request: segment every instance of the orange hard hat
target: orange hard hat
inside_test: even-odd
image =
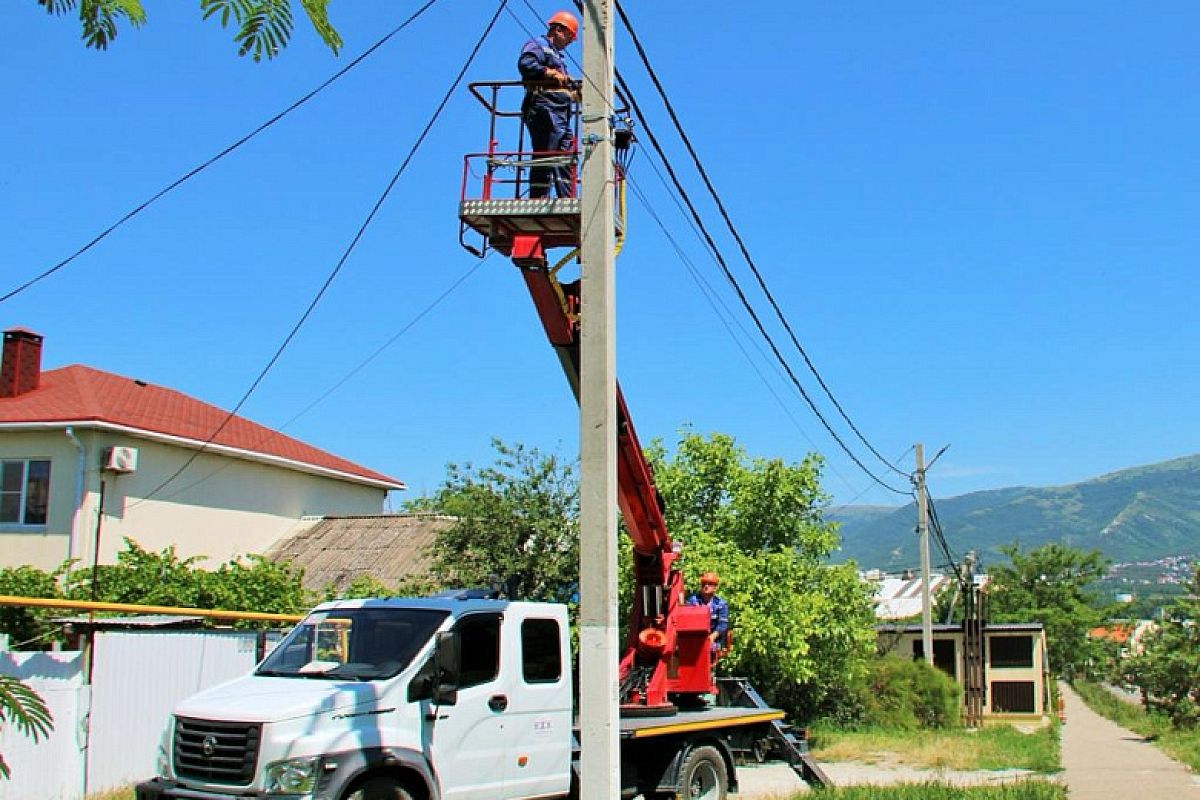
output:
[[[715,586],[720,584],[719,576],[713,571],[704,572],[700,577],[700,583],[704,584],[707,583]]]
[[[553,25],[558,24],[569,30],[573,38],[578,38],[579,23],[575,16],[566,11],[558,11],[546,21],[548,25]]]

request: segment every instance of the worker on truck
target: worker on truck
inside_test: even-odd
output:
[[[720,581],[718,574],[710,570],[700,575],[700,589],[688,598],[687,605],[703,605],[709,609],[710,625],[710,645],[714,655],[723,654],[728,648],[729,614],[728,603],[716,594]]]
[[[564,51],[578,36],[579,22],[570,12],[560,11],[549,18],[547,34],[529,40],[523,46],[517,63],[526,92],[522,105],[522,119],[530,135],[530,145],[536,161],[554,157],[551,153],[574,151],[574,140],[571,113],[576,91],[565,62]],[[574,196],[570,170],[565,162],[547,166],[533,166],[530,170],[529,198],[547,198],[552,183],[558,197]]]

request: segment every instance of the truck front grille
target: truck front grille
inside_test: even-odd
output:
[[[233,723],[177,717],[173,743],[175,773],[179,777],[235,785],[249,785],[254,779],[261,733],[261,724]]]

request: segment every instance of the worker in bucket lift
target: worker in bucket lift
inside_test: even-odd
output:
[[[710,626],[709,638],[714,655],[722,655],[728,649],[729,609],[727,602],[716,594],[719,583],[719,577],[715,572],[709,571],[700,575],[700,591],[692,594],[687,601],[687,605],[701,605],[709,608]]]
[[[564,57],[564,49],[578,37],[579,21],[567,11],[559,11],[549,18],[547,34],[528,40],[523,47],[517,64],[526,91],[522,106],[522,118],[530,136],[530,144],[536,158],[546,158],[545,151],[573,151],[574,145],[571,110],[576,90],[568,73]],[[528,197],[533,198],[547,197],[552,183],[558,197],[569,197],[574,195],[570,170],[566,164],[555,166],[535,166],[530,169]]]

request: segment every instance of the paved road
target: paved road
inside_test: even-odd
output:
[[[1110,800],[1114,798],[1135,798],[1139,800],[1200,800],[1200,780],[1183,766],[1140,737],[1091,711],[1068,685],[1060,684],[1066,706],[1066,724],[1062,729],[1062,745],[1063,779],[1069,790],[1070,800]]]

